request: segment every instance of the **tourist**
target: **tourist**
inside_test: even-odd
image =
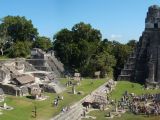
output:
[[[85,118],[86,114],[86,111],[84,109],[83,111],[83,115]]]
[[[59,94],[57,98],[58,98],[59,101],[60,97]]]
[[[62,101],[64,99],[62,95],[61,98]]]
[[[56,106],[58,106],[59,102],[59,100],[57,98]]]
[[[63,112],[65,112],[65,108],[63,106],[62,111]]]
[[[54,106],[57,106],[57,100],[54,100]]]
[[[69,111],[70,110],[70,106],[67,106],[66,109],[66,111]]]

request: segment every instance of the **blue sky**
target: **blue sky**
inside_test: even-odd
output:
[[[108,38],[110,40],[116,40],[120,42],[125,43],[130,39],[134,39],[138,40],[144,29],[144,23],[146,15],[147,10],[149,6],[155,4],[160,5],[160,0],[0,0],[0,18],[9,15],[17,15],[24,16],[28,19],[31,19],[34,25],[38,30],[41,36],[43,35],[52,38],[54,34],[60,30],[60,29],[65,28],[71,29],[73,25],[82,21],[86,23],[90,23],[93,27],[100,30],[104,38]]]

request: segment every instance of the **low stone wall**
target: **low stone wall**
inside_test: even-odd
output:
[[[159,82],[155,82],[151,83],[152,82],[147,82],[146,81],[145,88],[150,89],[159,89],[160,87],[160,83]]]
[[[17,86],[12,86],[5,84],[1,84],[0,82],[0,88],[2,88],[5,94],[7,94],[17,96],[25,96],[29,94],[28,87],[26,86],[22,86],[21,88],[15,87]]]
[[[60,93],[65,90],[65,88],[60,86],[57,84],[41,84],[40,86],[45,92],[54,93]]]
[[[14,87],[2,84],[0,84],[0,88],[2,88],[5,94],[14,95],[16,96],[16,91]]]
[[[39,86],[46,92],[52,93],[56,93],[56,92],[54,88],[55,87],[50,86],[46,84],[43,84]]]

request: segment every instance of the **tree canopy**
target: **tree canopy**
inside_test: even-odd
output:
[[[93,76],[95,71],[101,71],[101,77],[105,77],[105,74],[114,75],[115,79],[117,78],[126,61],[128,57],[128,56],[135,47],[136,46],[136,42],[135,40],[131,40],[126,44],[122,44],[117,41],[110,41],[107,39],[102,40],[102,36],[99,30],[92,28],[91,24],[86,24],[82,22],[79,23],[74,25],[71,30],[66,29],[66,28],[59,31],[54,37],[53,47],[55,51],[58,58],[63,62],[67,69],[73,71],[73,72],[77,71],[81,72],[83,76]]]
[[[80,22],[72,27],[72,30],[64,29],[63,29],[57,33],[54,37],[54,50],[55,50],[57,55],[60,59],[66,66],[68,68],[70,68],[76,70],[81,70],[85,65],[89,64],[91,57],[93,56],[97,49],[97,45],[99,44],[101,39],[101,35],[100,31],[93,28],[92,27],[90,24],[86,24],[82,22]]]
[[[35,48],[39,48],[43,50],[44,51],[46,51],[50,49],[51,47],[52,49],[52,43],[50,39],[44,36],[42,37],[36,37],[38,38],[34,41],[33,46]]]
[[[34,28],[34,27],[31,20],[27,20],[25,17],[15,16],[8,16],[4,17],[1,21],[2,22],[1,25],[6,30],[6,34],[11,37],[14,42],[19,41],[24,41],[29,40],[27,41],[32,41],[37,37],[38,33],[36,28]]]
[[[86,24],[82,22],[79,23],[74,25],[71,30],[65,29],[60,30],[54,37],[53,47],[56,53],[56,54],[64,64],[68,70],[77,71],[81,72],[84,76],[93,76],[95,71],[101,71],[101,76],[104,77],[106,73],[109,74],[115,72],[119,72],[123,67],[124,63],[126,60],[131,51],[132,46],[134,45],[129,43],[127,44],[122,44],[116,41],[110,41],[107,39],[102,40],[102,36],[99,30],[92,28],[91,24]],[[115,76],[117,75],[116,73]]]
[[[26,56],[30,55],[31,43],[28,41],[23,41],[25,42],[19,41],[18,41],[14,43],[13,44],[9,50],[10,50],[9,55],[11,57],[15,57],[13,58],[18,57],[28,57]]]
[[[24,57],[30,54],[29,50],[30,52],[30,46],[34,41],[36,38],[38,34],[37,30],[33,25],[31,20],[27,20],[25,17],[15,16],[6,16],[1,20],[0,29],[0,46],[2,56],[4,50],[7,51],[9,56],[12,57]]]

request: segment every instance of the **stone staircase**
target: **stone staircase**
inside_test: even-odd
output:
[[[37,69],[31,64],[25,61],[24,63],[25,67],[24,71],[36,71]]]
[[[120,76],[119,74],[118,80],[131,80],[135,79],[133,78],[135,70],[136,55],[136,51],[133,51],[130,55],[125,65],[124,66],[124,67],[121,71]]]
[[[50,71],[54,71],[55,75],[57,76],[61,76],[62,75],[64,71],[64,67],[62,63],[59,61],[58,60],[54,55],[55,54],[46,54],[48,59],[46,61],[48,65],[47,66]]]
[[[47,62],[48,65],[47,66],[50,72],[51,71],[55,71],[53,72],[57,75],[55,76],[61,76],[62,72],[57,65],[56,63],[55,65],[55,62],[51,56],[49,56]]]
[[[33,65],[36,69],[43,71],[50,71],[55,72],[53,73],[57,76],[55,77],[60,77],[62,76],[64,71],[64,67],[62,63],[55,57],[54,52],[55,51],[51,51],[47,53],[46,53],[40,49],[36,48],[35,47],[34,52],[32,55],[31,59],[27,59],[27,61]]]
[[[57,67],[57,69],[61,72],[65,71],[64,70],[64,65],[57,59],[53,53],[51,54],[52,53],[48,53],[48,56],[50,56],[50,58],[54,63]]]

